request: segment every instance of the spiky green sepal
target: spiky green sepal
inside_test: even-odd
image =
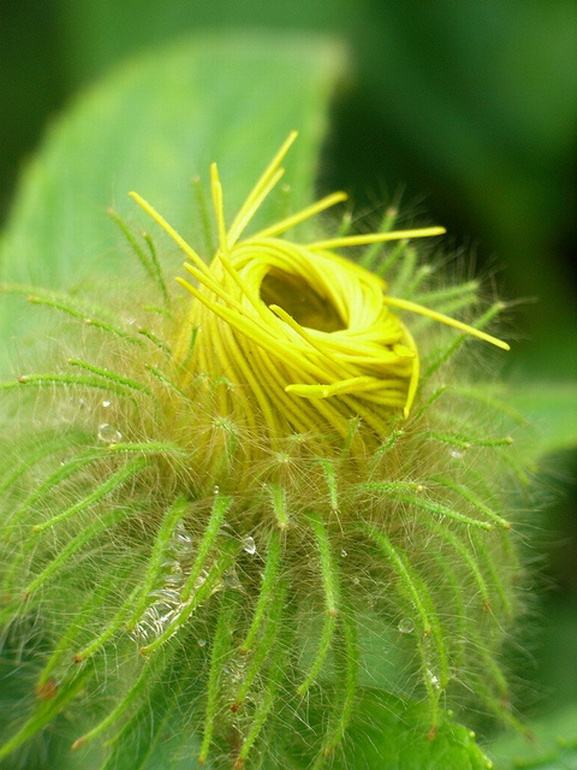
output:
[[[122,756],[164,731],[170,718],[193,737],[190,751],[206,766],[257,767],[265,745],[270,768],[270,735],[298,732],[316,769],[334,762],[354,714],[366,661],[363,639],[366,616],[379,618],[399,666],[386,687],[391,696],[427,703],[426,738],[432,742],[443,725],[445,704],[471,698],[503,719],[510,720],[508,686],[499,664],[502,643],[519,608],[515,521],[507,506],[508,491],[527,480],[511,437],[522,423],[507,407],[485,399],[475,376],[468,377],[457,353],[465,338],[436,328],[418,330],[424,374],[411,416],[392,413],[376,450],[356,441],[364,419],[351,416],[346,435],[328,440],[295,431],[279,441],[218,412],[223,393],[235,388],[228,379],[200,371],[184,385],[180,373],[187,355],[176,364],[171,347],[186,310],[167,290],[153,250],[145,263],[155,288],[131,295],[132,320],[116,307],[95,307],[91,301],[24,287],[4,287],[62,316],[57,335],[73,358],[46,356],[45,368],[1,384],[6,419],[11,423],[10,458],[0,483],[3,515],[1,615],[7,641],[34,650],[31,681],[23,711],[9,728],[0,755],[4,758],[65,711],[71,724],[71,704],[85,702],[91,722],[80,725],[72,748],[100,756],[103,770],[122,766]],[[427,289],[412,246],[393,247],[382,264],[399,260],[397,293],[442,312],[476,304],[476,285]],[[490,321],[498,306],[479,315],[479,326]],[[373,248],[363,261],[375,260]]]

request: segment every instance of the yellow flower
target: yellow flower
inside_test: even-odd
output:
[[[356,640],[373,613],[401,667],[385,684],[392,697],[427,699],[425,711],[418,707],[414,735],[427,745],[445,725],[443,703],[464,686],[487,708],[509,722],[507,686],[497,660],[508,622],[516,610],[517,559],[501,493],[523,469],[518,459],[504,454],[512,440],[485,434],[486,425],[500,422],[498,402],[458,389],[437,409],[434,397],[444,390],[423,378],[420,396],[419,357],[431,355],[431,344],[409,330],[413,312],[506,349],[499,339],[402,297],[392,296],[386,281],[338,253],[348,247],[443,234],[439,227],[334,238],[302,244],[284,238],[286,231],[347,198],[339,191],[251,236],[245,234],[258,208],[282,176],[281,162],[297,135],[292,132],[227,227],[217,166],[211,166],[211,184],[219,247],[208,263],[137,193],[131,195],[185,252],[190,280],[177,279],[193,297],[176,312],[159,270],[156,289],[167,313],[148,303],[148,289],[137,285],[130,296],[151,327],[113,322],[115,306],[102,314],[83,299],[17,286],[13,289],[93,330],[73,337],[83,353],[62,367],[0,384],[7,393],[41,389],[40,401],[34,401],[22,434],[14,432],[16,466],[0,483],[5,525],[0,589],[8,599],[1,613],[12,627],[25,629],[38,614],[47,643],[35,689],[54,717],[82,689],[95,696],[103,690],[99,675],[109,658],[119,662],[110,679],[111,710],[72,744],[84,747],[127,718],[111,739],[110,764],[128,744],[113,742],[130,731],[160,691],[172,693],[166,708],[186,715],[186,729],[201,737],[198,761],[233,767],[266,766],[280,726],[320,767],[340,762],[338,748],[355,713],[364,639]],[[33,707],[30,718],[0,747],[0,759],[20,746],[45,724]],[[79,611],[62,627],[63,601]],[[409,430],[397,428],[420,398]],[[53,388],[66,388],[65,411]],[[118,220],[136,252],[139,244]]]
[[[419,349],[409,330],[394,310],[405,310],[424,315],[508,350],[508,344],[461,322],[404,299],[390,296],[386,281],[335,252],[343,248],[388,241],[441,235],[446,231],[441,226],[343,237],[301,244],[283,238],[290,228],[347,199],[346,193],[336,192],[299,212],[248,237],[243,236],[254,215],[284,173],[281,163],[298,134],[292,132],[257,182],[228,228],[225,224],[222,189],[216,164],[211,165],[211,189],[219,245],[209,265],[148,202],[134,192],[130,195],[176,242],[189,259],[184,265],[196,283],[176,278],[193,295],[194,301],[174,352],[177,363],[186,362],[186,373],[180,377],[185,386],[200,372],[223,377],[234,387],[220,390],[218,409],[222,417],[231,415],[253,428],[262,419],[272,440],[293,432],[346,437],[351,417],[359,416],[378,438],[387,433],[392,412],[409,415],[419,384]],[[191,328],[197,329],[192,356],[188,355]]]

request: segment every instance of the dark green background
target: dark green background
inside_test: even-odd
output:
[[[515,348],[510,360],[511,377],[518,380],[565,381],[577,378],[575,231],[576,196],[573,176],[577,151],[577,4],[571,0],[338,0],[328,1],[178,0],[154,3],[140,0],[4,0],[0,12],[0,102],[3,111],[0,126],[0,217],[7,217],[18,172],[39,142],[46,125],[78,91],[124,59],[172,38],[209,29],[270,28],[321,32],[345,40],[350,52],[350,74],[338,92],[319,185],[324,189],[342,187],[353,192],[359,213],[370,212],[402,188],[407,209],[447,226],[454,246],[466,254],[464,261],[492,279],[504,297],[530,299],[510,312],[506,322]],[[521,676],[540,694],[543,682],[549,693],[536,709],[543,711],[577,698],[577,520],[574,506],[569,505],[574,458],[566,454],[546,458],[547,482],[562,501],[545,517],[538,537],[549,560],[543,582],[551,581],[533,630],[543,623],[545,630],[531,635],[533,655],[523,655]]]

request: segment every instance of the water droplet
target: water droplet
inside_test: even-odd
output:
[[[342,558],[343,558],[347,557],[348,553],[344,548],[342,548],[340,554]]]
[[[203,648],[206,644],[206,640],[204,639],[198,639],[197,641],[197,645],[201,648]]]
[[[401,619],[397,627],[399,632],[403,634],[411,634],[414,630],[414,621],[410,618],[406,617]]]
[[[254,538],[251,536],[245,536],[243,539],[243,550],[248,554],[253,556],[256,552],[256,544]]]
[[[450,448],[449,453],[450,457],[458,460],[463,458],[463,453],[460,449],[454,448]]]
[[[238,590],[242,590],[242,585],[238,577],[238,575],[234,567],[233,567],[225,573],[224,578],[224,584],[227,589]]]
[[[439,678],[429,669],[426,670],[426,675],[432,687],[436,689],[439,689],[440,685]]]
[[[217,485],[215,485],[213,489],[213,493],[216,497],[217,496],[220,494],[220,487]]]
[[[180,589],[183,582],[182,569],[179,564],[175,563],[172,572],[166,576],[165,580],[166,584],[169,588],[174,586]]]
[[[174,537],[176,545],[181,546],[188,546],[192,545],[192,539],[185,529],[181,523],[179,523],[176,528]]]
[[[98,431],[97,435],[98,439],[104,443],[110,444],[114,444],[120,442],[123,437],[121,433],[114,427],[107,423],[103,423],[98,426]]]
[[[218,580],[211,589],[210,593],[210,597],[211,596],[223,590],[224,586],[224,581],[222,580]]]
[[[244,660],[240,659],[238,660],[233,660],[223,669],[225,674],[231,683],[235,684],[239,682],[243,679],[245,674],[246,664]]]
[[[109,400],[103,400],[101,403],[102,408],[107,409],[111,406],[112,402]]]
[[[208,576],[208,571],[206,570],[202,570],[198,577],[196,579],[194,583],[194,589],[198,590],[205,582]]]
[[[160,599],[169,604],[178,604],[180,600],[180,591],[173,588],[168,587],[164,587],[150,593],[150,595],[155,598]]]

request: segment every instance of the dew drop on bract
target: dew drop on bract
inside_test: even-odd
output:
[[[218,580],[212,587],[210,591],[210,596],[211,596],[221,591],[225,587],[224,585],[224,581],[222,580]]]
[[[239,682],[243,679],[245,674],[246,664],[244,660],[233,660],[223,668],[224,673],[232,684],[235,684]]]
[[[194,583],[194,589],[197,590],[202,587],[204,583],[205,583],[208,576],[208,571],[205,569],[203,569],[196,579]]]
[[[104,443],[111,444],[119,443],[122,439],[122,434],[114,427],[107,423],[101,423],[98,427],[98,431],[97,435],[98,439]]]
[[[233,590],[242,590],[242,585],[237,573],[234,567],[233,567],[227,571],[224,576],[224,584],[225,588]]]
[[[165,577],[165,582],[168,587],[174,587],[181,588],[183,582],[182,569],[178,563],[172,563],[172,571]]]
[[[180,601],[180,592],[176,589],[172,587],[163,587],[151,592],[151,596],[156,599],[161,600],[171,605],[177,605]]]
[[[344,548],[342,548],[340,554],[342,558],[343,558],[347,557],[348,553]]]
[[[102,408],[106,409],[110,408],[110,407],[112,403],[110,400],[103,400],[101,403]]]
[[[256,552],[256,544],[254,538],[251,536],[245,536],[242,541],[243,545],[243,550],[248,554],[253,556]]]
[[[438,677],[429,669],[427,669],[426,674],[427,677],[431,685],[434,689],[439,689],[440,685],[440,682]]]
[[[206,640],[201,638],[197,640],[197,645],[201,648],[203,648],[206,644]]]
[[[454,447],[449,450],[449,454],[451,458],[458,460],[463,458],[464,454],[462,453],[464,452],[459,449]]]
[[[403,634],[411,634],[414,630],[414,621],[410,618],[406,617],[401,619],[397,627],[399,632]]]
[[[184,550],[190,550],[192,547],[192,539],[181,522],[176,526],[173,535],[173,539],[175,548],[179,551]]]

